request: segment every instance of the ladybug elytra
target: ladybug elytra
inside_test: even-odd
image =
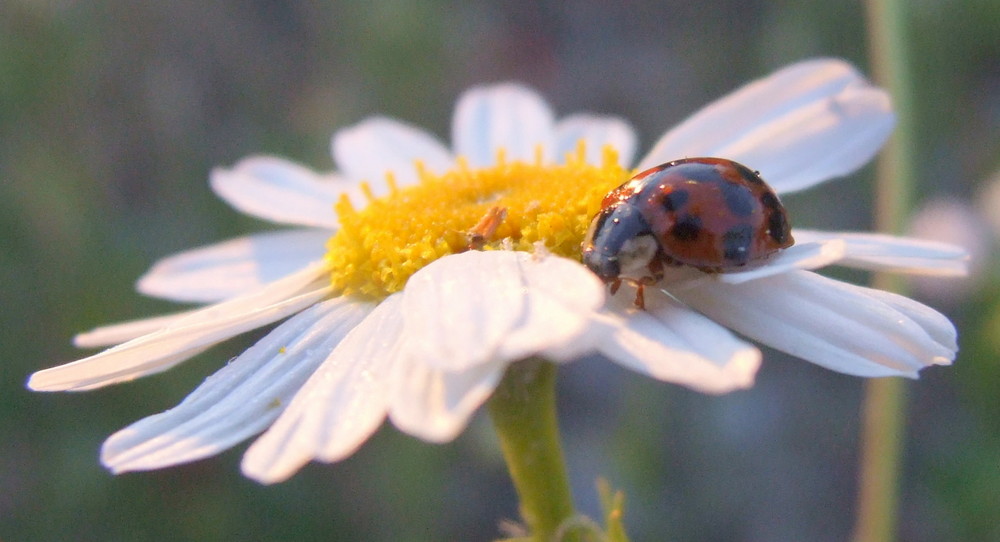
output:
[[[709,273],[732,272],[759,261],[794,243],[785,209],[775,193],[756,172],[736,162],[720,158],[690,158],[668,162],[641,172],[608,194],[588,230],[583,245],[583,263],[614,289],[624,279],[640,285],[653,283],[662,278],[664,266],[687,265]]]

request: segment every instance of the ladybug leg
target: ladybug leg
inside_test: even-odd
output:
[[[664,259],[659,257],[653,259],[648,265],[649,275],[637,280],[632,281],[636,287],[636,296],[634,302],[635,306],[641,310],[645,310],[644,288],[648,285],[653,285],[663,278],[664,270]]]
[[[475,226],[472,229],[465,233],[467,241],[467,250],[482,250],[486,243],[492,240],[496,230],[505,219],[507,215],[507,208],[499,207],[491,207]]]
[[[617,279],[613,281],[612,281],[610,285],[610,293],[611,295],[615,295],[619,289],[622,283],[622,279]]]
[[[660,257],[654,258],[648,265],[649,276],[643,279],[646,284],[654,284],[664,277],[664,273],[665,257],[661,250]],[[672,263],[669,259],[666,263]]]
[[[635,300],[634,302],[637,307],[644,310],[645,307],[644,302],[644,292],[645,280],[637,280],[627,279],[630,284],[634,284],[637,287]],[[620,288],[624,280],[619,278],[610,282],[609,290],[611,295],[615,295]]]
[[[645,282],[636,282],[636,295],[634,303],[637,308],[641,310],[645,310],[644,293]]]

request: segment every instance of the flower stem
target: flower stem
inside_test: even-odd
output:
[[[575,514],[558,432],[555,402],[556,367],[551,363],[538,359],[530,359],[513,364],[508,370],[489,403],[489,410],[498,435],[508,468],[519,497],[521,514],[531,531],[532,540],[540,542],[553,540],[560,525]],[[576,540],[568,535],[565,540]]]
[[[900,458],[902,449],[905,402],[905,388],[902,381],[893,379],[870,380],[866,385],[863,419],[862,450],[860,477],[860,492],[858,498],[856,524],[853,538],[854,542],[891,542],[896,536]]]
[[[906,45],[905,0],[868,0],[866,8],[869,32],[869,46],[875,80],[892,93],[897,119],[897,127],[893,138],[879,160],[877,173],[875,210],[877,230],[897,234],[903,230],[912,195],[912,182],[915,175],[912,84]],[[889,542],[895,539],[898,520],[899,477],[905,424],[905,383],[898,379],[879,379],[867,381],[863,414],[860,486],[853,542]],[[873,281],[876,287],[899,292],[904,288],[902,281],[878,274]]]

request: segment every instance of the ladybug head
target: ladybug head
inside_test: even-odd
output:
[[[641,279],[649,274],[648,268],[660,249],[647,222],[633,205],[620,204],[607,207],[595,216],[588,230],[582,246],[582,262],[603,281],[609,283],[625,278]]]

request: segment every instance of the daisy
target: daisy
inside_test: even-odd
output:
[[[637,308],[628,284],[613,295],[580,261],[580,242],[604,195],[639,170],[689,155],[726,157],[758,170],[778,193],[794,192],[852,172],[870,160],[889,135],[894,121],[889,98],[841,60],[821,59],[794,64],[714,102],[662,136],[649,153],[629,169],[637,141],[630,126],[620,119],[580,113],[558,120],[537,93],[515,84],[476,87],[460,96],[452,124],[452,150],[422,130],[389,118],[373,117],[336,133],[331,145],[338,172],[324,175],[276,157],[253,157],[212,173],[212,189],[240,212],[301,228],[248,236],[172,256],[156,264],[138,283],[139,292],[174,300],[209,304],[188,312],[99,328],[75,338],[79,347],[117,345],[88,358],[35,373],[27,384],[36,391],[87,390],[163,371],[235,335],[289,318],[203,383],[175,408],[139,421],[111,436],[102,447],[102,462],[114,472],[156,469],[214,455],[264,431],[244,455],[243,472],[265,484],[285,480],[310,460],[335,461],[352,454],[388,417],[402,431],[436,443],[453,439],[492,392],[510,364],[530,357],[565,363],[594,352],[637,372],[712,394],[751,386],[762,352],[737,334],[839,372],[861,376],[916,376],[924,366],[951,363],[957,350],[955,329],[943,315],[906,297],[833,280],[810,271],[828,265],[939,276],[962,274],[964,253],[953,246],[876,234],[793,230],[797,244],[749,271],[716,275],[682,268],[644,292],[645,308]]]

